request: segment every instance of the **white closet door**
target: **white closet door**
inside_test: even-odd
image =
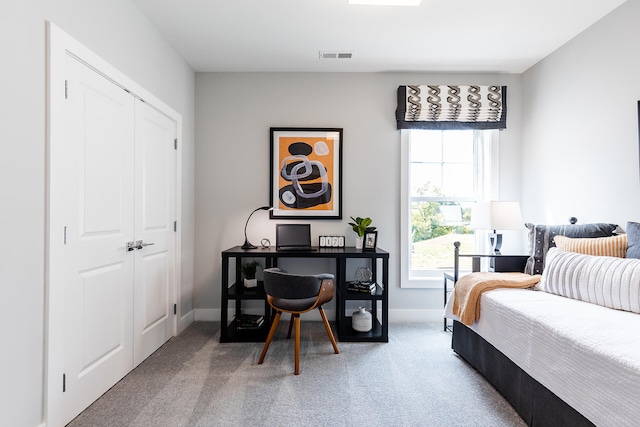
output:
[[[66,241],[61,250],[66,275],[53,284],[65,286],[64,299],[64,371],[65,375],[64,410],[67,420],[79,413],[130,371],[133,367],[133,311],[134,253],[126,251],[126,242],[134,239],[134,97],[73,58],[67,57],[68,90],[67,109],[67,129],[69,138],[62,147],[55,147],[56,154],[53,160],[57,178],[64,176],[52,193],[52,209],[62,209],[66,232]]]
[[[136,239],[143,242],[142,249],[135,250],[134,333],[134,362],[136,366],[174,335],[173,308],[175,281],[175,234],[174,230],[175,208],[175,154],[174,143],[176,136],[176,123],[142,101],[136,100],[136,134],[135,157],[136,161],[135,176],[136,187],[135,208],[135,221]]]
[[[175,268],[175,239],[174,224],[176,205],[175,149],[176,123],[69,55],[66,61],[67,82],[66,125],[68,139],[60,146],[52,148],[51,161],[56,185],[52,184],[51,201],[52,217],[61,218],[63,241],[52,258],[56,265],[51,278],[52,286],[64,286],[63,308],[64,316],[64,391],[62,395],[62,419],[67,422],[77,415],[170,338],[174,334]],[[128,251],[127,242],[134,244]]]
[[[45,423],[53,427],[64,426],[92,403],[171,337],[176,331],[176,317],[173,310],[177,297],[176,287],[179,282],[179,232],[174,232],[179,200],[179,153],[174,144],[181,126],[180,115],[52,24],[49,24],[48,87],[48,132],[47,269],[46,370]]]

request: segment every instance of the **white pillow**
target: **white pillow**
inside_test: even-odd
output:
[[[551,293],[596,304],[607,307],[636,313],[640,313],[640,259],[619,258],[604,256],[594,256],[562,251],[557,248],[551,248],[547,254],[545,267],[539,289]]]

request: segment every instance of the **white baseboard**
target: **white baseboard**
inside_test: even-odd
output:
[[[430,310],[422,309],[394,309],[389,311],[389,323],[412,322],[434,322],[443,320],[443,309]]]
[[[407,322],[442,321],[443,317],[443,309],[431,310],[421,310],[415,309],[411,310],[397,309],[393,309],[389,311],[389,322],[394,323]],[[195,314],[192,321],[220,321],[221,313],[221,309],[194,309]],[[315,310],[304,315],[305,320],[316,321],[320,321],[321,319],[319,312]],[[334,319],[336,314],[335,310],[324,310],[329,320]],[[234,315],[234,311],[229,311],[228,318],[232,319]],[[255,314],[259,314],[257,311]]]
[[[187,313],[179,318],[177,324],[177,334],[179,334],[187,328],[190,324],[194,322],[195,316],[195,310],[192,310]]]
[[[221,309],[194,309],[194,321],[220,321],[221,317]]]

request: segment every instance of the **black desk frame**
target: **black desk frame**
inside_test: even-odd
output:
[[[381,249],[373,251],[363,251],[354,247],[336,248],[317,248],[312,252],[277,251],[274,247],[243,250],[238,246],[222,251],[221,314],[221,331],[220,342],[265,342],[272,318],[272,313],[266,300],[263,285],[260,281],[256,289],[247,289],[243,287],[241,273],[237,267],[241,265],[242,258],[265,258],[265,268],[277,267],[279,258],[315,258],[334,259],[336,271],[336,319],[337,333],[339,341],[388,342],[388,308],[389,276],[388,271],[389,253]],[[370,294],[347,291],[346,267],[348,259],[368,259],[374,280],[379,284],[374,293]],[[254,330],[237,330],[234,320],[229,321],[228,311],[230,300],[235,300],[235,315],[242,313],[242,300],[264,300],[265,322],[261,328]],[[370,301],[374,327],[368,332],[356,332],[351,326],[351,317],[346,314],[346,301]],[[233,283],[230,282],[229,260],[235,258],[236,269]],[[381,318],[378,317],[378,303],[381,304]]]

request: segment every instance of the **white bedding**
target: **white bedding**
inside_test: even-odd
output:
[[[484,293],[481,298],[480,309],[480,318],[471,328],[535,379],[598,426],[637,426],[640,421],[640,314],[616,310],[539,291],[516,289],[500,289]],[[451,300],[444,309],[446,317],[457,320],[451,311]]]

